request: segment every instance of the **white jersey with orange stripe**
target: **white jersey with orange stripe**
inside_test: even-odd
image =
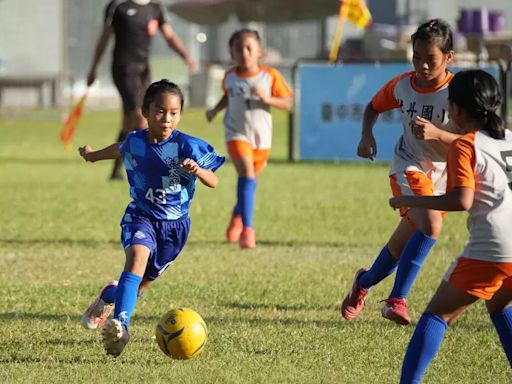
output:
[[[506,130],[505,140],[492,139],[485,131],[479,131],[475,133],[473,145],[474,149],[474,199],[473,204],[469,211],[467,225],[469,232],[468,242],[462,253],[464,257],[481,260],[497,262],[512,262],[512,132]]]
[[[448,86],[453,76],[449,71],[444,81],[435,88],[430,89],[420,88],[416,85],[416,72],[412,71],[396,77],[385,84],[372,100],[372,106],[380,113],[393,109],[399,108],[402,116],[403,133],[396,145],[391,168],[390,175],[406,171],[420,171],[426,173],[436,186],[435,195],[444,193],[446,175],[445,171],[446,163],[446,155],[448,146],[438,141],[430,140],[419,140],[412,134],[412,127],[417,116],[422,117],[430,121],[436,126],[447,131],[454,132],[456,127],[449,123],[448,110]]]
[[[252,93],[252,88],[257,85],[263,88],[268,96],[286,97],[291,95],[291,91],[284,78],[276,69],[269,67],[261,66],[259,72],[253,76],[248,76],[241,73],[235,68],[232,68],[226,72],[223,83],[223,89],[228,98],[228,103],[224,119],[226,141],[239,140],[249,142],[254,149],[270,149],[272,141],[272,118],[270,108],[267,104],[262,103],[260,99]]]

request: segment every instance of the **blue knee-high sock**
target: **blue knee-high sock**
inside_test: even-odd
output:
[[[359,280],[359,284],[362,288],[367,289],[377,284],[395,271],[398,260],[393,257],[390,253],[386,244],[383,248],[377,258],[374,262],[370,269],[363,274],[362,275]]]
[[[394,284],[390,297],[391,298],[406,298],[414,282],[417,275],[423,264],[426,257],[437,240],[428,236],[419,231],[415,231],[412,236],[406,244],[398,263],[398,267]]]
[[[237,201],[237,202],[234,207],[233,210],[233,216],[241,216],[241,212],[242,212],[240,204],[238,200]]]
[[[114,303],[116,299],[117,293],[117,286],[113,286],[111,287],[103,293],[102,299],[107,303]]]
[[[251,178],[239,177],[238,179],[237,192],[238,204],[240,207],[241,214],[244,227],[253,227],[253,218],[255,197],[256,185],[256,179]]]
[[[117,286],[113,286],[111,287],[103,293],[102,298],[104,302],[109,303],[114,303],[116,299],[117,293]],[[137,295],[140,297],[142,297],[142,295]]]
[[[135,308],[137,300],[138,289],[142,279],[141,277],[130,272],[123,272],[120,277],[117,289],[117,293],[115,303],[114,318],[119,319],[127,329],[132,314]]]
[[[504,350],[510,365],[512,368],[512,307],[508,307],[500,311],[498,311],[490,315],[500,339],[500,341]]]
[[[436,315],[431,313],[424,313],[421,317],[417,325],[407,348],[403,363],[400,384],[419,384],[428,366],[436,354],[443,340],[448,325],[443,319]]]

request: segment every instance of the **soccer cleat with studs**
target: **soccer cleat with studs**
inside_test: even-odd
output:
[[[84,328],[92,330],[102,327],[105,322],[108,318],[112,312],[114,308],[114,303],[107,303],[102,299],[105,292],[109,289],[117,286],[118,282],[116,281],[111,281],[102,288],[100,293],[93,303],[90,304],[90,305],[84,313],[81,319],[81,323]]]
[[[359,279],[364,272],[366,272],[366,269],[359,269],[356,273],[353,284],[351,290],[347,295],[343,301],[341,307],[341,313],[344,318],[349,321],[356,319],[364,309],[366,297],[369,291],[363,288],[359,284]]]
[[[244,227],[239,240],[239,244],[240,248],[245,249],[254,249],[256,246],[256,237],[254,229],[250,227]]]
[[[242,219],[240,215],[232,215],[230,222],[227,229],[226,230],[226,237],[228,242],[231,243],[235,243],[239,241],[241,233],[242,233],[243,226]]]
[[[406,299],[402,298],[390,298],[386,300],[381,312],[383,317],[401,325],[411,325],[411,319],[408,313],[407,309],[408,305]]]
[[[102,330],[103,345],[107,355],[110,355],[114,357],[118,357],[123,351],[129,340],[129,335],[128,331],[124,325],[117,319],[111,319],[106,322]]]

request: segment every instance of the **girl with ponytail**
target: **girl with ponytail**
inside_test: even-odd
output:
[[[512,367],[512,238],[509,231],[512,226],[512,132],[506,129],[502,120],[496,112],[502,100],[497,83],[491,75],[481,70],[468,70],[456,74],[450,83],[448,94],[450,119],[456,123],[463,135],[451,144],[447,157],[448,183],[447,194],[439,196],[401,196],[390,199],[390,204],[393,208],[416,207],[448,211],[468,210],[468,221],[469,239],[464,249],[450,267],[439,287],[420,319],[409,343],[402,367],[401,383],[420,383],[425,371],[439,349],[447,329],[468,307],[479,299],[485,300],[488,313],[495,327],[508,360]]]

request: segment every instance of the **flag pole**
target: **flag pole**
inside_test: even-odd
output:
[[[63,128],[60,134],[60,138],[64,145],[64,148],[69,152],[72,148],[72,139],[78,125],[81,119],[83,112],[84,105],[87,98],[90,87],[88,86],[84,93],[78,101],[73,106],[65,120]]]
[[[346,8],[345,0],[340,0],[340,5],[338,17],[335,30],[332,41],[329,56],[329,63],[334,64],[338,56],[339,49],[342,41],[342,37],[345,23],[346,19],[346,15],[345,6]]]

